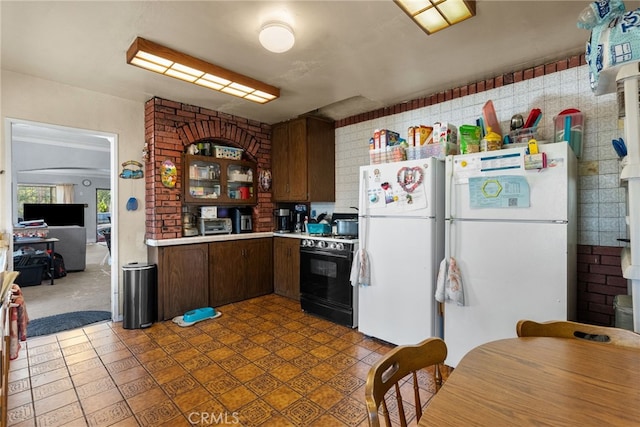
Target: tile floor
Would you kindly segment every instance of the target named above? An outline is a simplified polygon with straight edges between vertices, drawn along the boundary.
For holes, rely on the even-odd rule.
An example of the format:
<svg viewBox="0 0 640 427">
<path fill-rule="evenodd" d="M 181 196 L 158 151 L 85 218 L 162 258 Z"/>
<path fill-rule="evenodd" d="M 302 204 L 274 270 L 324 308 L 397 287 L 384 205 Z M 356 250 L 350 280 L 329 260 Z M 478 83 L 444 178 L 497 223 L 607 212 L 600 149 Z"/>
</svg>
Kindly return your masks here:
<svg viewBox="0 0 640 427">
<path fill-rule="evenodd" d="M 206 425 L 283 426 L 368 426 L 363 398 L 365 379 L 371 365 L 392 346 L 364 336 L 356 331 L 301 312 L 298 303 L 274 294 L 217 308 L 223 316 L 182 329 L 171 322 L 160 322 L 147 329 L 124 330 L 121 323 L 106 322 L 55 335 L 33 338 L 23 342 L 18 359 L 12 361 L 9 375 L 8 426 L 174 426 Z M 424 375 L 424 402 L 432 396 L 433 386 L 428 375 Z"/>
</svg>

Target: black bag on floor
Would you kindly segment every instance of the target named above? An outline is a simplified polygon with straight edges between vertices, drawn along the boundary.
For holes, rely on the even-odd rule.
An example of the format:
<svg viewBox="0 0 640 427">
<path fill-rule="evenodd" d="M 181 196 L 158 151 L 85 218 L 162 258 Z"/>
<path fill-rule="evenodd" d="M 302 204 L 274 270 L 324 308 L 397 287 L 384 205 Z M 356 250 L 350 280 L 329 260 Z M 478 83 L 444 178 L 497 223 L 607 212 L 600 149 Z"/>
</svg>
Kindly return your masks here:
<svg viewBox="0 0 640 427">
<path fill-rule="evenodd" d="M 65 277 L 67 273 L 64 263 L 63 257 L 58 253 L 54 252 L 52 260 L 53 264 L 54 274 L 54 279 Z"/>
</svg>

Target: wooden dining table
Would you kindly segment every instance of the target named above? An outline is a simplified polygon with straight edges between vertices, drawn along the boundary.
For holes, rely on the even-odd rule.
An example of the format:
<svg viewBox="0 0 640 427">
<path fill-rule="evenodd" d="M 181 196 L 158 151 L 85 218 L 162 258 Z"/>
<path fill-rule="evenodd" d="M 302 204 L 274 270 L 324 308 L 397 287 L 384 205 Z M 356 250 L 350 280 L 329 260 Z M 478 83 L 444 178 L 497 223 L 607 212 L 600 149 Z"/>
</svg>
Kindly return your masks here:
<svg viewBox="0 0 640 427">
<path fill-rule="evenodd" d="M 640 426 L 640 350 L 576 339 L 540 337 L 527 337 L 499 340 L 476 347 L 466 354 L 428 405 L 419 422 L 419 426 L 596 426 Z"/>
</svg>

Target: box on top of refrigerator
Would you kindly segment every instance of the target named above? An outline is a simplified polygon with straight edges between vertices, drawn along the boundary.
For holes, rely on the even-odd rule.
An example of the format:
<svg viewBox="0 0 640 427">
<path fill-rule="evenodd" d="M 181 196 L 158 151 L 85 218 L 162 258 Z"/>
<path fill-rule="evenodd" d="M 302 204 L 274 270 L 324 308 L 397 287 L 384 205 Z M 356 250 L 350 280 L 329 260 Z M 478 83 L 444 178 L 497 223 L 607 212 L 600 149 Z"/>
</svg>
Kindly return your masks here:
<svg viewBox="0 0 640 427">
<path fill-rule="evenodd" d="M 433 143 L 439 143 L 448 142 L 456 144 L 458 139 L 458 132 L 457 127 L 449 123 L 445 122 L 436 122 L 433 126 L 433 130 L 432 135 Z"/>
<path fill-rule="evenodd" d="M 383 148 L 387 146 L 392 146 L 400 143 L 400 137 L 399 133 L 386 129 L 382 129 L 380 132 L 380 147 L 378 148 Z"/>
<path fill-rule="evenodd" d="M 437 122 L 433 124 L 432 140 L 432 144 L 436 145 L 439 148 L 431 148 L 429 151 L 430 156 L 441 158 L 443 158 L 448 155 L 452 155 L 459 154 L 458 143 L 457 145 L 458 137 L 458 129 L 453 125 L 446 122 Z"/>
</svg>

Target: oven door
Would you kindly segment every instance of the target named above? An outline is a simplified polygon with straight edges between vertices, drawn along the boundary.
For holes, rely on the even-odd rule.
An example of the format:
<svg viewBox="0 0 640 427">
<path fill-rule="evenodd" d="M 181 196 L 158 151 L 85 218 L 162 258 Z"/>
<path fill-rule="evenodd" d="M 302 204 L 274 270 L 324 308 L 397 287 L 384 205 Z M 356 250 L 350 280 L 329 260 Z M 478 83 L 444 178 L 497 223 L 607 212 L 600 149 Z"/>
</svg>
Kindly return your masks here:
<svg viewBox="0 0 640 427">
<path fill-rule="evenodd" d="M 353 257 L 351 253 L 337 253 L 316 248 L 307 248 L 301 247 L 300 280 L 301 302 L 302 309 L 309 312 L 347 326 L 354 327 L 354 289 L 350 282 L 350 272 Z"/>
</svg>

